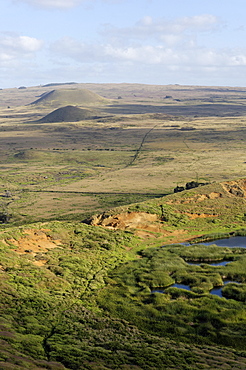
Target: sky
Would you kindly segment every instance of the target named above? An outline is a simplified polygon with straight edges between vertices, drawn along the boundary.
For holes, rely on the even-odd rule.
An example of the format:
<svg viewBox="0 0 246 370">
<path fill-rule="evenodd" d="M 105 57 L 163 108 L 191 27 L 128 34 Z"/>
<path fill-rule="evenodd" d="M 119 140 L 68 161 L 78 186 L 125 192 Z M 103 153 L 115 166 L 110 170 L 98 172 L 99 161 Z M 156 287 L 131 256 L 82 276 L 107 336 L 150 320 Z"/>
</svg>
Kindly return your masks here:
<svg viewBox="0 0 246 370">
<path fill-rule="evenodd" d="M 246 86 L 246 0 L 1 0 L 0 15 L 0 88 L 43 85 L 49 83 L 75 82 L 80 83 L 137 83 L 165 85 L 169 84 L 215 86 Z"/>
</svg>

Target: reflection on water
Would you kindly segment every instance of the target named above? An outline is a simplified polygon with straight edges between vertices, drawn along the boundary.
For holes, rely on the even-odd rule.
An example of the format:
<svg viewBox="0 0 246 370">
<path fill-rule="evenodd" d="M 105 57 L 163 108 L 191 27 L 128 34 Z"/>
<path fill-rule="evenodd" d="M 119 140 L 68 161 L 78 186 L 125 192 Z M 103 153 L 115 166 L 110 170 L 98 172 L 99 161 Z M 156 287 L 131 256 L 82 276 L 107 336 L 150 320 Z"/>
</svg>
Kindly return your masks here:
<svg viewBox="0 0 246 370">
<path fill-rule="evenodd" d="M 210 293 L 211 294 L 216 295 L 220 297 L 223 297 L 222 292 L 223 287 L 227 284 L 229 283 L 233 283 L 240 284 L 240 283 L 235 281 L 231 281 L 227 280 L 228 281 L 223 281 L 224 283 L 224 285 L 220 287 L 216 287 L 211 290 Z"/>
<path fill-rule="evenodd" d="M 239 282 L 226 280 L 223 283 L 225 284 L 222 286 L 214 287 L 209 293 L 213 295 L 216 295 L 220 297 L 223 297 L 222 292 L 223 287 L 227 284 L 232 283 L 240 284 Z M 191 291 L 191 290 L 190 286 L 185 284 L 180 284 L 176 283 L 172 285 L 167 288 L 177 288 L 186 290 Z M 153 290 L 152 289 L 151 293 L 165 293 L 165 290 L 161 288 L 157 288 Z"/>
<path fill-rule="evenodd" d="M 157 290 L 157 288 L 153 290 L 152 289 L 151 293 L 164 293 L 164 289 L 158 288 Z"/>
<path fill-rule="evenodd" d="M 214 244 L 218 246 L 236 248 L 234 247 L 246 248 L 246 237 L 244 236 L 237 236 L 235 237 L 234 237 L 223 239 L 214 240 L 214 241 L 207 243 L 199 243 L 205 245 L 210 245 Z M 239 282 L 233 281 L 223 280 L 224 285 L 222 286 L 213 288 L 209 293 L 213 295 L 218 295 L 216 296 L 222 297 L 222 290 L 224 286 L 225 285 L 229 283 L 235 283 L 240 284 Z M 180 289 L 191 290 L 190 286 L 188 285 L 175 283 L 169 287 L 175 287 Z M 224 266 L 233 261 L 224 261 L 209 263 L 208 264 L 212 266 Z M 165 289 L 158 288 L 154 290 L 153 289 L 152 293 L 165 293 Z M 198 263 L 194 262 L 187 262 L 188 264 L 193 265 L 201 265 L 202 262 Z M 192 244 L 183 243 L 181 244 L 188 246 Z"/>
<path fill-rule="evenodd" d="M 191 289 L 189 285 L 175 283 L 175 284 L 172 285 L 168 287 L 168 288 L 172 287 L 171 288 L 175 287 L 176 288 L 188 290 L 190 291 Z M 152 290 L 151 294 L 152 293 L 165 293 L 165 290 L 160 288 L 159 288 Z"/>
<path fill-rule="evenodd" d="M 210 292 L 210 294 L 220 296 L 218 297 L 222 297 L 222 288 L 224 287 L 217 287 L 213 288 Z"/>
<path fill-rule="evenodd" d="M 214 240 L 214 241 L 206 243 L 202 243 L 200 244 L 209 245 L 216 244 L 217 246 L 228 247 L 237 247 L 246 248 L 246 237 L 244 236 L 238 236 L 234 237 L 223 239 Z"/>
<path fill-rule="evenodd" d="M 213 266 L 224 266 L 232 262 L 233 261 L 224 260 L 226 261 L 215 262 L 209 263 L 211 262 L 207 263 L 209 262 L 199 262 L 201 263 L 193 262 L 186 262 L 190 265 L 196 265 L 200 266 L 200 265 L 205 263 L 210 265 Z"/>
<path fill-rule="evenodd" d="M 231 237 L 222 239 L 218 239 L 208 242 L 199 242 L 195 243 L 195 244 L 212 245 L 214 244 L 218 246 L 224 247 L 228 247 L 235 248 L 235 247 L 246 248 L 246 236 L 234 236 L 236 237 Z M 194 245 L 194 243 L 191 244 L 187 242 L 183 242 L 185 243 L 178 243 L 181 245 L 185 246 L 189 246 Z"/>
<path fill-rule="evenodd" d="M 170 287 L 175 287 L 180 289 L 191 290 L 191 287 L 190 289 L 189 285 L 174 283 L 176 284 L 174 284 Z"/>
<path fill-rule="evenodd" d="M 211 266 L 225 266 L 231 262 L 233 261 L 222 261 L 220 262 L 210 263 Z"/>
</svg>

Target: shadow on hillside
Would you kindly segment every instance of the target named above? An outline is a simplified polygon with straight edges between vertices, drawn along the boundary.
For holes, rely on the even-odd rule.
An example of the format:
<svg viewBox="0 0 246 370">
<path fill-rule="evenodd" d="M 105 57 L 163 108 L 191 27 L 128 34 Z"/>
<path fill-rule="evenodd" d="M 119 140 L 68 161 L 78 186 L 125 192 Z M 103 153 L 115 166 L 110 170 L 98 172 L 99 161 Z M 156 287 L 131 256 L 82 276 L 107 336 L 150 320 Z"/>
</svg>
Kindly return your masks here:
<svg viewBox="0 0 246 370">
<path fill-rule="evenodd" d="M 128 193 L 130 192 L 99 192 L 79 191 L 68 191 L 60 190 L 62 191 L 56 190 L 52 190 L 40 189 L 38 190 L 34 189 L 30 189 L 28 188 L 23 190 L 27 192 L 44 193 L 51 193 L 70 194 L 74 194 L 93 195 L 122 195 L 127 196 L 125 195 L 138 196 L 144 196 L 153 198 L 157 198 L 166 196 L 170 194 L 171 193 L 148 193 L 134 192 Z"/>
<path fill-rule="evenodd" d="M 159 105 L 129 104 L 124 104 L 120 105 L 109 105 L 102 110 L 109 114 L 134 114 L 157 113 L 172 115 L 199 116 L 209 117 L 210 116 L 237 116 L 246 115 L 246 105 L 232 104 L 211 104 L 189 105 Z"/>
</svg>

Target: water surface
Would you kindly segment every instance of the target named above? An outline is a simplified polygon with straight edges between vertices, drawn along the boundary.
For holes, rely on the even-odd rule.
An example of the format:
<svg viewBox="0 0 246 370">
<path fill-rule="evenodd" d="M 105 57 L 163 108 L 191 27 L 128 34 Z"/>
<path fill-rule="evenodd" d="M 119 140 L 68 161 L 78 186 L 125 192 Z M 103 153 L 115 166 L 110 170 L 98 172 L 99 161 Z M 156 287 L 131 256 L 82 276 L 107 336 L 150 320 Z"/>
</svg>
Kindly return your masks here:
<svg viewBox="0 0 246 370">
<path fill-rule="evenodd" d="M 231 248 L 237 247 L 246 248 L 246 237 L 244 236 L 235 236 L 237 237 L 232 237 L 223 239 L 219 239 L 206 243 L 200 243 L 206 245 L 210 245 L 214 244 L 218 246 L 225 247 L 233 247 Z"/>
<path fill-rule="evenodd" d="M 210 242 L 206 243 L 198 243 L 196 244 L 210 245 L 214 244 L 218 246 L 225 247 L 229 247 L 234 248 L 238 247 L 242 248 L 246 248 L 246 237 L 244 236 L 235 236 L 237 237 L 233 237 L 227 238 L 214 240 Z M 210 291 L 210 294 L 220 296 L 218 297 L 223 297 L 222 294 L 222 290 L 224 286 L 225 285 L 229 283 L 236 283 L 241 284 L 238 282 L 225 280 L 223 281 L 224 285 L 223 286 L 215 287 Z M 213 266 L 224 266 L 233 261 L 223 260 L 225 261 L 213 262 L 212 263 L 202 262 L 198 263 L 194 262 L 187 262 L 188 264 L 193 265 L 199 265 L 202 263 L 206 263 Z M 169 287 L 174 287 L 182 289 L 189 290 L 190 292 L 191 289 L 189 285 L 175 283 Z M 152 291 L 152 293 L 158 292 L 161 293 L 165 293 L 164 289 L 159 288 L 157 289 Z M 186 243 L 182 243 L 183 245 L 190 246 L 191 244 Z"/>
<path fill-rule="evenodd" d="M 196 265 L 200 266 L 202 264 L 209 264 L 211 266 L 225 266 L 233 261 L 223 260 L 225 261 L 215 262 L 204 262 L 206 261 L 201 262 L 197 263 L 199 262 L 185 262 L 188 263 L 190 265 Z"/>
<path fill-rule="evenodd" d="M 210 292 L 210 294 L 220 296 L 218 297 L 223 297 L 222 292 L 223 287 L 227 284 L 229 283 L 233 283 L 240 284 L 239 282 L 233 281 L 225 280 L 223 281 L 224 285 L 219 287 L 214 287 Z"/>
</svg>

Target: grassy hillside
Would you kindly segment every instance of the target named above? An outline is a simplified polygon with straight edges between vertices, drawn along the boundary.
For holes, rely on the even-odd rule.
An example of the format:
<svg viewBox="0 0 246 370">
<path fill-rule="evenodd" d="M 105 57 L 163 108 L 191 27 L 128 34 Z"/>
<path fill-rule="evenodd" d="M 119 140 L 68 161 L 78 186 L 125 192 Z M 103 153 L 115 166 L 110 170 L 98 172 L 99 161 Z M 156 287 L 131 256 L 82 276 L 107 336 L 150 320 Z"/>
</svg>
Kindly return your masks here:
<svg viewBox="0 0 246 370">
<path fill-rule="evenodd" d="M 47 115 L 46 116 L 39 120 L 39 122 L 49 123 L 62 122 L 75 122 L 84 120 L 89 119 L 95 117 L 95 113 L 91 110 L 87 109 L 83 109 L 73 106 L 68 106 L 60 108 L 59 108 L 52 112 Z"/>
<path fill-rule="evenodd" d="M 97 94 L 85 89 L 78 89 L 74 88 L 71 89 L 52 90 L 48 92 L 43 93 L 38 99 L 31 103 L 33 105 L 45 105 L 54 106 L 71 104 L 82 105 L 92 105 L 100 103 L 106 103 L 108 100 L 102 97 Z"/>
<path fill-rule="evenodd" d="M 78 223 L 54 222 L 42 224 L 34 224 L 9 230 L 1 233 L 1 331 L 0 369 L 7 369 L 139 369 L 205 369 L 209 368 L 224 369 L 228 368 L 242 369 L 246 366 L 243 339 L 245 335 L 244 329 L 245 315 L 244 300 L 233 300 L 209 296 L 207 289 L 221 282 L 221 277 L 225 272 L 225 268 L 190 267 L 184 262 L 185 254 L 190 251 L 189 259 L 193 259 L 194 253 L 214 259 L 231 257 L 235 261 L 230 270 L 240 272 L 238 265 L 244 264 L 245 251 L 237 250 L 231 255 L 227 249 L 212 247 L 206 250 L 201 247 L 187 249 L 180 246 L 165 248 L 144 249 L 141 253 L 141 239 L 128 232 L 118 230 L 114 231 Z M 190 292 L 170 290 L 167 295 L 150 293 L 153 287 L 172 283 L 174 279 L 181 281 L 187 280 L 190 275 L 193 279 L 194 289 Z"/>
<path fill-rule="evenodd" d="M 162 248 L 164 240 L 189 238 L 210 232 L 214 237 L 223 232 L 246 235 L 245 220 L 245 197 L 238 194 L 244 190 L 245 180 L 238 181 L 204 186 L 162 198 L 118 208 L 93 218 L 93 224 L 99 223 L 103 226 L 95 226 L 81 223 L 55 222 L 32 224 L 16 228 L 8 228 L 1 233 L 1 306 L 2 344 L 0 369 L 61 369 L 172 369 L 224 369 L 228 368 L 242 369 L 246 366 L 245 357 L 245 304 L 246 300 L 245 249 L 236 248 L 232 250 L 220 247 L 196 245 L 189 247 L 177 245 Z M 229 284 L 223 291 L 227 299 L 210 295 L 209 291 L 214 287 L 223 285 L 222 278 L 239 281 L 236 285 Z M 176 282 L 192 286 L 191 291 L 168 287 L 166 294 L 151 291 L 157 287 L 164 289 Z M 210 267 L 207 262 L 226 260 L 232 261 L 229 266 Z M 189 265 L 186 261 L 199 261 L 201 266 Z M 185 204 L 187 213 L 182 212 Z"/>
<path fill-rule="evenodd" d="M 245 99 L 245 90 L 241 88 L 136 85 L 132 84 L 75 84 L 69 87 L 58 85 L 41 87 L 1 90 L 0 132 L 0 369 L 27 370 L 107 370 L 167 370 L 230 369 L 241 370 L 246 368 L 246 276 L 245 271 L 246 249 L 203 245 L 204 241 L 246 234 Z M 67 107 L 68 103 L 78 105 L 76 111 Z M 221 297 L 211 293 L 214 289 L 221 291 Z M 192 245 L 179 244 L 189 241 Z"/>
<path fill-rule="evenodd" d="M 222 183 L 215 183 L 197 187 L 177 193 L 139 203 L 118 207 L 98 215 L 95 215 L 88 221 L 93 225 L 103 226 L 110 229 L 116 229 L 130 230 L 142 237 L 148 246 L 163 243 L 177 242 L 191 240 L 208 234 L 227 233 L 245 227 L 246 217 L 246 179 L 240 179 L 236 181 L 230 181 Z M 212 238 L 216 239 L 216 235 Z"/>
</svg>

